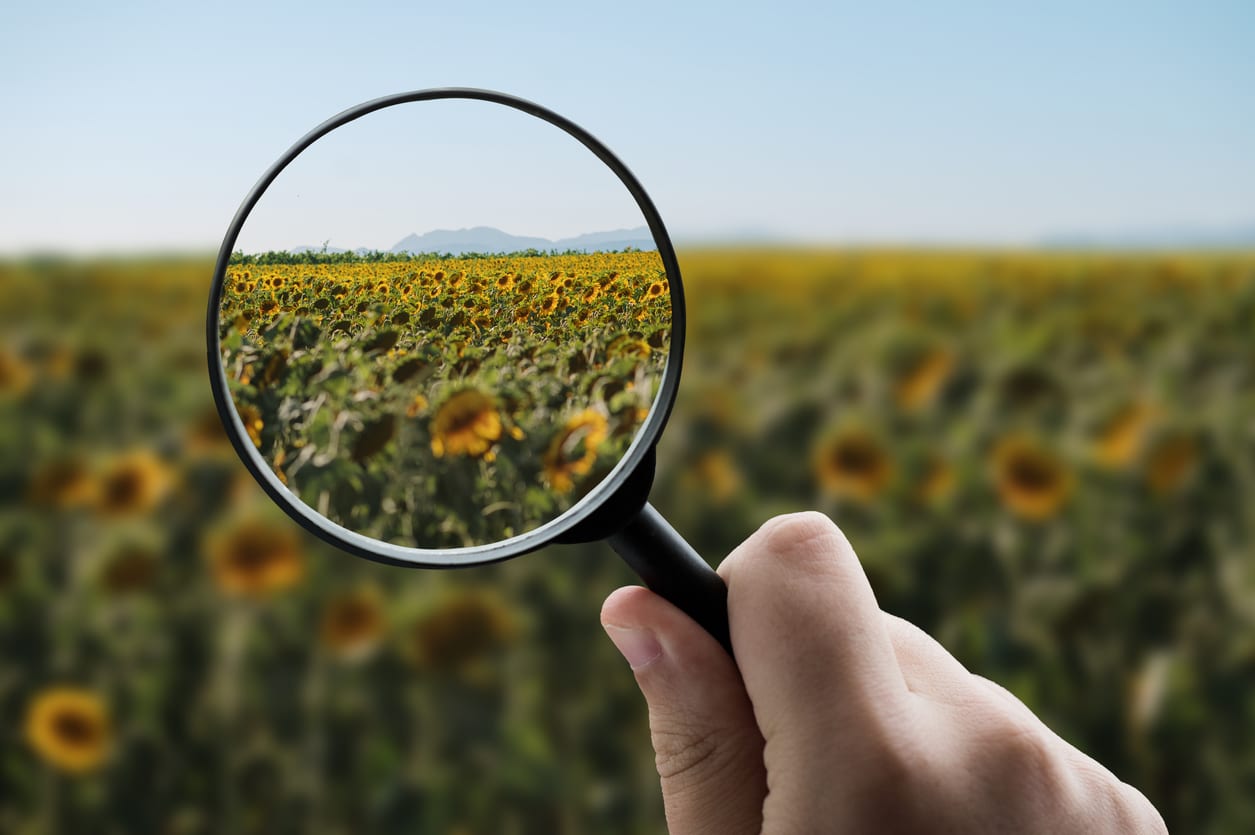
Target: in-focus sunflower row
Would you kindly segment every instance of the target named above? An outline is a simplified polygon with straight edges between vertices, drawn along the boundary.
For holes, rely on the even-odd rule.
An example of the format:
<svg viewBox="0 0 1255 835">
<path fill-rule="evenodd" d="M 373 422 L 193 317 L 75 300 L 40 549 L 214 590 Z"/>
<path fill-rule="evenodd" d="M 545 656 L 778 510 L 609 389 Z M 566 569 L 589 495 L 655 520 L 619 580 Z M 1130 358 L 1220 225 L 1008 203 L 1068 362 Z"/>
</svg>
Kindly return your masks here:
<svg viewBox="0 0 1255 835">
<path fill-rule="evenodd" d="M 265 263 L 239 257 L 226 277 L 221 310 L 222 353 L 230 388 L 246 431 L 281 480 L 327 517 L 374 537 L 414 547 L 454 547 L 486 543 L 517 535 L 554 518 L 602 479 L 626 450 L 650 407 L 665 367 L 670 343 L 670 287 L 656 251 L 538 256 L 496 256 L 385 262 Z"/>
</svg>

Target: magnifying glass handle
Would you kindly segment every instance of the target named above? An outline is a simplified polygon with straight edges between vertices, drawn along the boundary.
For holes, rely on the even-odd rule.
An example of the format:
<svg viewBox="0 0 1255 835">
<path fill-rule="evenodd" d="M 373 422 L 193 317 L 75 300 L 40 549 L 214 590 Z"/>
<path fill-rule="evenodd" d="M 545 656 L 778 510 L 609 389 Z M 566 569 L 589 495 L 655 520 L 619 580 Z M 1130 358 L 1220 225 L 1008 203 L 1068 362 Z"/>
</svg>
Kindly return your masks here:
<svg viewBox="0 0 1255 835">
<path fill-rule="evenodd" d="M 732 655 L 727 608 L 727 586 L 713 568 L 681 537 L 652 505 L 645 503 L 638 514 L 622 529 L 608 537 L 609 544 L 643 580 L 646 586 L 682 610 L 712 635 Z"/>
</svg>

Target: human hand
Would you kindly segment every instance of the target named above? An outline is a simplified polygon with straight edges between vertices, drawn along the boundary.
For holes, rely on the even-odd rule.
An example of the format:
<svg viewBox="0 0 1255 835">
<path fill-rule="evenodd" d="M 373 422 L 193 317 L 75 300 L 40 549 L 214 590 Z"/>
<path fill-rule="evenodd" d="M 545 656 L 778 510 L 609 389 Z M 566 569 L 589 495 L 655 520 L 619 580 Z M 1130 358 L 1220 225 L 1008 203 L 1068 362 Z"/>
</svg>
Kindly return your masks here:
<svg viewBox="0 0 1255 835">
<path fill-rule="evenodd" d="M 821 513 L 803 513 L 773 518 L 736 549 L 718 569 L 728 586 L 728 606 L 735 663 L 710 635 L 668 602 L 642 587 L 618 589 L 602 609 L 602 624 L 631 665 L 646 700 L 669 829 L 672 835 L 717 835 L 803 833 L 1167 833 L 1163 820 L 1143 795 L 1049 730 L 1027 707 L 999 685 L 970 673 L 936 641 L 909 623 L 881 611 L 854 552 L 840 531 Z"/>
</svg>

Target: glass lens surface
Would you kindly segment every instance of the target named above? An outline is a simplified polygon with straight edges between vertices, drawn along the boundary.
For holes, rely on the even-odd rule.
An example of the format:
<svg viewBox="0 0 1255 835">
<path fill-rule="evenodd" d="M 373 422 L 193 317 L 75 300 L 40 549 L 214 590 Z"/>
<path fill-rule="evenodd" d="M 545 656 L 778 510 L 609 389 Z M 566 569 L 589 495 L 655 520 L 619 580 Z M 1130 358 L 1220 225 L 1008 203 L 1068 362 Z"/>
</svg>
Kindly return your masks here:
<svg viewBox="0 0 1255 835">
<path fill-rule="evenodd" d="M 629 448 L 655 400 L 669 355 L 672 298 L 664 267 L 638 204 L 616 175 L 576 139 L 542 120 L 503 105 L 471 100 L 437 100 L 390 106 L 336 129 L 302 152 L 267 189 L 241 228 L 223 284 L 219 323 L 220 350 L 228 389 L 248 437 L 277 479 L 302 502 L 344 528 L 396 545 L 425 549 L 462 548 L 510 539 L 555 519 L 601 482 Z"/>
</svg>

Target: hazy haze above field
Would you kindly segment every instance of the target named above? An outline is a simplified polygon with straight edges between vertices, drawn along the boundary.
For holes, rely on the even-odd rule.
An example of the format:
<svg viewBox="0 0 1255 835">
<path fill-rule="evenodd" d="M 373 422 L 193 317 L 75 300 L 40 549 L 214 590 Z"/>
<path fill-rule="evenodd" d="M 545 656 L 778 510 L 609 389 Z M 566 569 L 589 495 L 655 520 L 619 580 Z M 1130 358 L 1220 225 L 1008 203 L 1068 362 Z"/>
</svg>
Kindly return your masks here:
<svg viewBox="0 0 1255 835">
<path fill-rule="evenodd" d="M 922 9 L 794 2 L 743 10 L 724 5 L 640 3 L 596 13 L 584 4 L 441 6 L 284 2 L 175 7 L 154 3 L 9 4 L 0 13 L 7 46 L 1 55 L 0 254 L 44 250 L 76 252 L 215 249 L 244 194 L 280 153 L 316 124 L 346 107 L 391 92 L 448 85 L 492 87 L 536 100 L 581 124 L 609 146 L 642 181 L 678 242 L 739 240 L 1025 244 L 1255 244 L 1255 49 L 1255 6 L 1240 2 L 1168 5 L 1063 3 L 1033 8 L 977 3 Z M 641 224 L 639 218 L 620 218 L 577 180 L 560 180 L 577 205 L 551 201 L 542 164 L 518 172 L 532 191 L 501 194 L 490 217 L 468 211 L 478 202 L 446 203 L 441 218 L 409 217 L 389 233 L 483 225 L 550 238 Z M 443 124 L 431 123 L 374 146 L 375 156 L 347 155 L 341 184 L 349 195 L 353 169 L 402 159 L 431 163 L 434 178 L 462 168 Z M 413 194 L 359 194 L 364 221 L 412 208 Z M 484 147 L 536 150 L 508 134 L 483 134 Z M 541 229 L 537 200 L 562 216 Z M 484 155 L 475 157 L 503 170 L 512 153 Z M 300 236 L 282 244 L 322 244 Z"/>
</svg>

